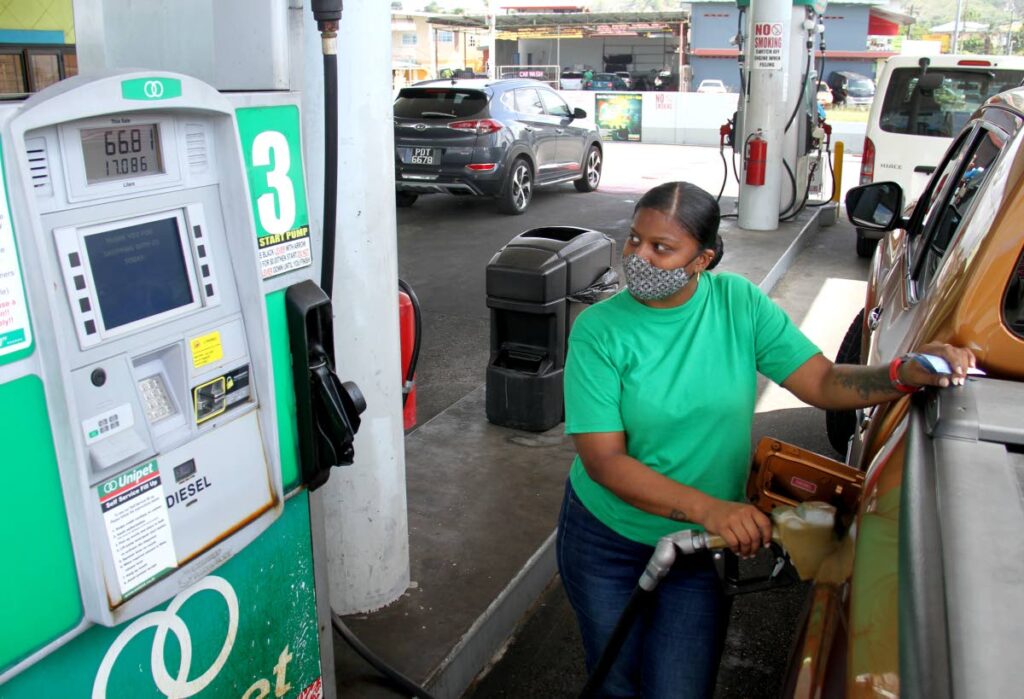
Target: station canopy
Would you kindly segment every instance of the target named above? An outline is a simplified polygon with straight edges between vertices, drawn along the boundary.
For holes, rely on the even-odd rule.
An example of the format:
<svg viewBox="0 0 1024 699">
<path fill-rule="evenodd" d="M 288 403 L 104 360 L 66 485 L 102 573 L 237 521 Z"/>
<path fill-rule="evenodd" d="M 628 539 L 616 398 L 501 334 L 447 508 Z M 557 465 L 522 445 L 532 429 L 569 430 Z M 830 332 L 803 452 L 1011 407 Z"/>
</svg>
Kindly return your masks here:
<svg viewBox="0 0 1024 699">
<path fill-rule="evenodd" d="M 510 40 L 540 38 L 579 38 L 625 36 L 653 37 L 679 33 L 680 24 L 689 21 L 689 12 L 677 11 L 673 12 L 531 13 L 521 13 L 496 16 L 497 38 Z M 427 18 L 429 23 L 453 28 L 476 29 L 487 29 L 487 19 L 482 16 L 456 15 L 438 15 Z"/>
</svg>

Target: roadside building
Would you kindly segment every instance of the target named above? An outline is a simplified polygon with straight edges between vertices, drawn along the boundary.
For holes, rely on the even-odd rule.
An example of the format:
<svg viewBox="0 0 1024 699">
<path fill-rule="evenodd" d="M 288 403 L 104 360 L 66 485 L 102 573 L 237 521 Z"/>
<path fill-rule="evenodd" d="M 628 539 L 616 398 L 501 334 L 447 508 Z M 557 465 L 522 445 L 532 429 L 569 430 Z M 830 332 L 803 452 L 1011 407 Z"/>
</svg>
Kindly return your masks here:
<svg viewBox="0 0 1024 699">
<path fill-rule="evenodd" d="M 0 3 L 0 97 L 11 98 L 38 91 L 61 79 L 78 74 L 72 0 L 8 0 Z"/>
<path fill-rule="evenodd" d="M 845 0 L 841 2 L 830 2 L 822 17 L 825 27 L 826 46 L 823 78 L 834 71 L 846 71 L 858 73 L 874 78 L 882 62 L 899 51 L 900 29 L 914 21 L 910 16 L 884 6 L 888 0 Z M 719 79 L 734 90 L 739 89 L 738 50 L 731 40 L 738 33 L 740 12 L 734 0 L 708 0 L 691 4 L 690 44 L 687 58 L 691 68 L 693 86 L 706 79 Z"/>
<path fill-rule="evenodd" d="M 486 40 L 483 30 L 445 22 L 445 18 L 430 13 L 397 11 L 392 13 L 391 27 L 392 41 L 392 67 L 393 87 L 398 88 L 417 81 L 441 76 L 445 71 L 471 71 L 477 73 L 484 73 L 486 58 Z M 459 17 L 452 15 L 452 21 Z"/>
<path fill-rule="evenodd" d="M 944 53 L 953 52 L 952 39 L 955 33 L 958 34 L 958 52 L 964 52 L 965 45 L 973 44 L 979 53 L 992 54 L 997 46 L 1001 49 L 1005 50 L 1005 30 L 994 32 L 990 31 L 990 25 L 986 23 L 961 20 L 958 28 L 956 22 L 949 22 L 939 25 L 930 27 L 929 34 L 924 38 L 932 38 L 942 43 Z"/>
<path fill-rule="evenodd" d="M 633 78 L 634 88 L 647 82 L 637 78 L 669 73 L 672 90 L 691 91 L 705 79 L 719 79 L 732 91 L 739 91 L 738 52 L 733 40 L 739 29 L 740 12 L 734 0 L 707 0 L 690 4 L 690 9 L 661 12 L 591 12 L 587 3 L 558 2 L 554 0 L 508 0 L 497 7 L 497 66 L 546 67 L 555 70 L 627 71 Z M 914 22 L 911 16 L 884 5 L 888 0 L 846 0 L 829 4 L 823 16 L 827 40 L 823 78 L 833 71 L 850 71 L 874 77 L 882 61 L 900 51 L 902 28 Z M 433 16 L 428 22 L 486 29 L 486 17 Z"/>
</svg>

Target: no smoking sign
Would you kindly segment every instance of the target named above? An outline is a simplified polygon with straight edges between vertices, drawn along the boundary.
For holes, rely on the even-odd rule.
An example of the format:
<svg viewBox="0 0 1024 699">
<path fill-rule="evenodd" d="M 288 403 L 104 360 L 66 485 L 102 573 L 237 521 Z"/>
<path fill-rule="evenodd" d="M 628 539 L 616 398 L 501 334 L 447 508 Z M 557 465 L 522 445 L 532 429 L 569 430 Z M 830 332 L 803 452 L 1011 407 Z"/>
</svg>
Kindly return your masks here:
<svg viewBox="0 0 1024 699">
<path fill-rule="evenodd" d="M 765 23 L 754 23 L 752 68 L 756 70 L 781 70 L 783 62 L 783 23 Z"/>
</svg>

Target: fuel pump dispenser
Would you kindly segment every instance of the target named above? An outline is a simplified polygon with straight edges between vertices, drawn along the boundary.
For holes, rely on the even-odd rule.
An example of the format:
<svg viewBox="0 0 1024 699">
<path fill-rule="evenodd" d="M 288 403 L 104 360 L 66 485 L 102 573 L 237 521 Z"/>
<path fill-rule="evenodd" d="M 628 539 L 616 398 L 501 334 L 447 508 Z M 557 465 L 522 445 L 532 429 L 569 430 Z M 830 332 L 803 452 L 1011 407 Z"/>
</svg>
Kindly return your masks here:
<svg viewBox="0 0 1024 699">
<path fill-rule="evenodd" d="M 309 490 L 325 480 L 324 468 L 350 461 L 362 396 L 333 375 L 329 301 L 310 278 L 313 265 L 297 107 L 289 94 L 228 98 L 202 82 L 183 75 L 154 71 L 71 78 L 0 112 L 2 167 L 0 194 L 0 429 L 7 452 L 0 469 L 20 492 L 0 516 L 7 564 L 0 582 L 0 694 L 6 697 L 72 696 L 115 697 L 171 696 L 320 697 L 333 675 L 329 611 L 314 593 L 325 585 L 316 572 Z"/>
<path fill-rule="evenodd" d="M 0 592 L 4 631 L 0 654 L 0 681 L 7 696 L 95 696 L 190 696 L 203 690 L 234 691 L 248 672 L 253 687 L 275 684 L 283 692 L 321 686 L 320 653 L 301 650 L 304 641 L 319 648 L 315 600 L 296 598 L 275 613 L 293 585 L 311 584 L 308 504 L 295 494 L 302 483 L 294 450 L 287 344 L 280 353 L 281 300 L 269 291 L 312 264 L 296 110 L 283 105 L 237 109 L 214 89 L 189 77 L 159 71 L 66 80 L 1 114 L 5 197 L 0 208 L 0 402 L 7 482 L 22 481 L 24 505 L 2 515 L 8 563 Z M 298 568 L 274 570 L 274 561 L 297 560 Z"/>
<path fill-rule="evenodd" d="M 817 41 L 824 28 L 819 19 L 826 6 L 825 0 L 737 0 L 741 15 L 739 32 L 734 40 L 740 51 L 741 90 L 734 125 L 733 141 L 740 150 L 742 160 L 738 209 L 738 222 L 741 228 L 756 230 L 775 230 L 780 219 L 793 218 L 805 204 L 814 174 L 821 172 L 821 149 L 812 138 L 817 122 L 815 93 L 810 86 L 816 79 L 812 69 L 816 41 L 824 53 L 823 40 Z"/>
</svg>

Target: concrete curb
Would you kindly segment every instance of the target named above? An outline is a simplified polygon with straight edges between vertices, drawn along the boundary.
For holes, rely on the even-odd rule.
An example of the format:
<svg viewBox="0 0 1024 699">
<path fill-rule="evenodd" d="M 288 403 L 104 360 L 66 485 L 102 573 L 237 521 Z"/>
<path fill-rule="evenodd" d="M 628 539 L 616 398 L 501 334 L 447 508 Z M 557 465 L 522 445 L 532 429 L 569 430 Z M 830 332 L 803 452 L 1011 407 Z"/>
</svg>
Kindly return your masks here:
<svg viewBox="0 0 1024 699">
<path fill-rule="evenodd" d="M 526 613 L 536 602 L 556 573 L 555 546 L 556 531 L 552 532 L 536 552 L 524 565 L 520 571 L 480 616 L 425 683 L 435 697 L 447 699 L 458 699 L 514 636 Z"/>
</svg>

